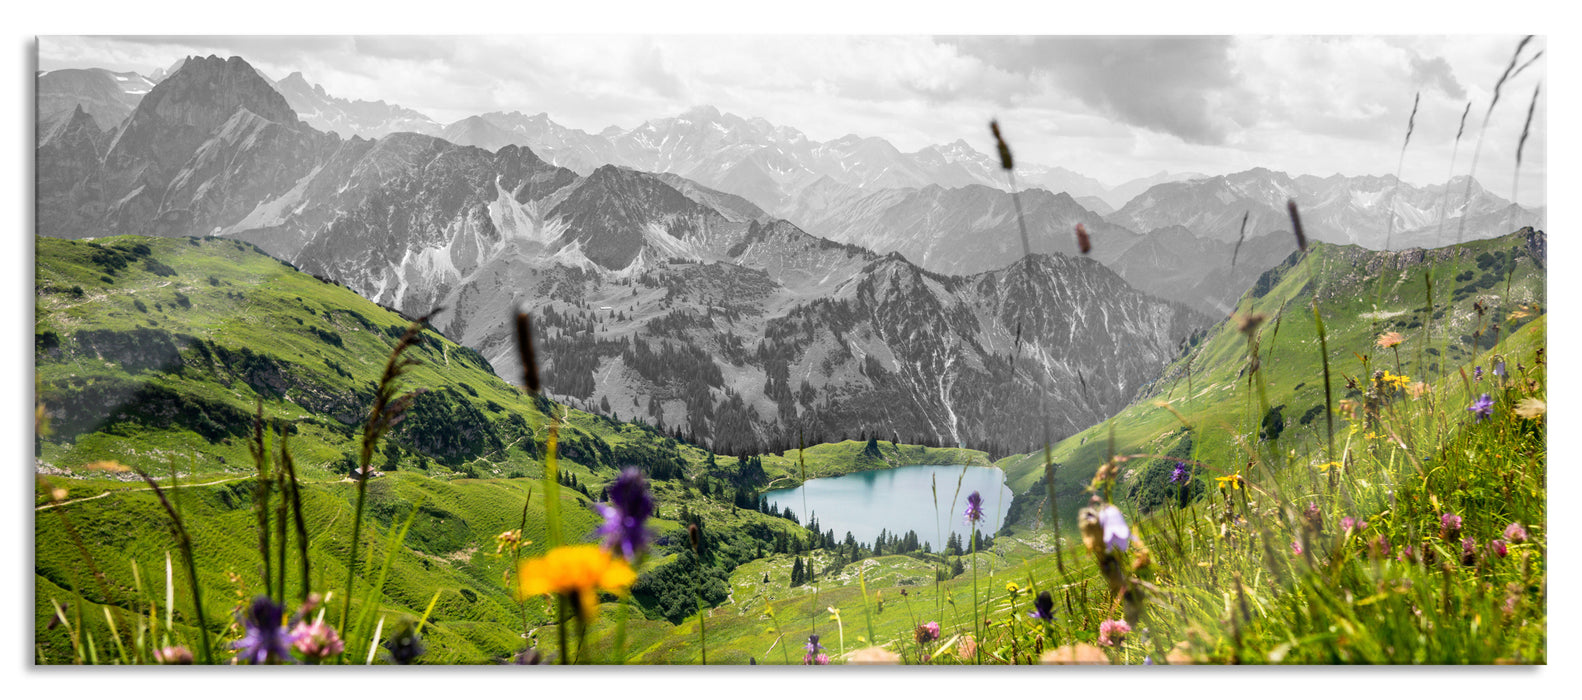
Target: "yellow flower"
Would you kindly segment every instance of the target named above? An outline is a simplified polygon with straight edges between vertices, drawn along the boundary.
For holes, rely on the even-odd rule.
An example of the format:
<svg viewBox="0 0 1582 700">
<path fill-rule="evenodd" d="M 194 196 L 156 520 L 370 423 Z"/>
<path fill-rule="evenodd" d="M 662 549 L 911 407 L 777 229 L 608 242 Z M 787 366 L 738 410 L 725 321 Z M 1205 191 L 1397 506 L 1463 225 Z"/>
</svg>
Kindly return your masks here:
<svg viewBox="0 0 1582 700">
<path fill-rule="evenodd" d="M 1323 472 L 1327 472 L 1331 469 L 1342 469 L 1344 465 L 1342 463 L 1335 461 L 1331 461 L 1317 466 L 1318 469 Z"/>
<path fill-rule="evenodd" d="M 1383 350 L 1397 346 L 1403 342 L 1405 338 L 1401 333 L 1392 331 L 1381 334 L 1376 341 L 1376 345 Z"/>
<path fill-rule="evenodd" d="M 1229 485 L 1233 489 L 1239 489 L 1243 480 L 1239 473 L 1223 477 L 1217 477 L 1216 480 L 1221 488 Z"/>
<path fill-rule="evenodd" d="M 1397 375 L 1385 369 L 1379 376 L 1378 381 L 1381 387 L 1386 389 L 1395 390 L 1405 389 L 1410 382 L 1410 377 L 1402 375 Z"/>
<path fill-rule="evenodd" d="M 1008 582 L 1005 587 L 1006 591 L 1013 594 L 1017 593 L 1019 589 L 1018 585 L 1014 582 Z"/>
<path fill-rule="evenodd" d="M 549 551 L 544 556 L 522 561 L 518 569 L 518 593 L 522 597 L 550 594 L 561 594 L 569 597 L 584 621 L 591 621 L 597 614 L 597 590 L 623 594 L 636 579 L 636 574 L 623 559 L 612 557 L 608 551 L 596 544 L 561 546 Z"/>
</svg>

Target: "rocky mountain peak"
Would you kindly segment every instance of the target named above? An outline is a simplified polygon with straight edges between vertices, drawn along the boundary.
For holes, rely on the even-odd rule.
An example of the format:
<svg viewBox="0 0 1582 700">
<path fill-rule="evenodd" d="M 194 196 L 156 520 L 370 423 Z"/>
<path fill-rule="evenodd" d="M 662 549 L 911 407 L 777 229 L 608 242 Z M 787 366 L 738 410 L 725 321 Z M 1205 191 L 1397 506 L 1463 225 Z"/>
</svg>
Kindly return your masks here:
<svg viewBox="0 0 1582 700">
<path fill-rule="evenodd" d="M 180 125 L 210 130 L 223 125 L 238 109 L 244 109 L 269 121 L 289 125 L 298 124 L 297 116 L 286 101 L 253 67 L 240 57 L 224 59 L 212 55 L 208 57 L 193 57 L 185 61 L 178 70 L 155 86 L 139 104 L 133 115 L 133 121 L 152 119 L 168 125 Z"/>
</svg>

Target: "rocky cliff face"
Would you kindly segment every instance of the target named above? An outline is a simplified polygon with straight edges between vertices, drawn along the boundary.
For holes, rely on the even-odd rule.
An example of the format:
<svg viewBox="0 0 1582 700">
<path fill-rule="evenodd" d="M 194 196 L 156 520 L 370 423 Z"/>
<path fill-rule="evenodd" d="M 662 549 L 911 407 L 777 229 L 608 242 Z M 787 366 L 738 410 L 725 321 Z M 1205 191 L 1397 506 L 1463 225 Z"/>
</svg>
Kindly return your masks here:
<svg viewBox="0 0 1582 700">
<path fill-rule="evenodd" d="M 154 86 L 125 121 L 107 137 L 98 168 L 100 185 L 90 198 L 86 189 L 72 202 L 80 210 L 41 206 L 37 220 L 39 234 L 65 236 L 97 235 L 95 229 L 151 235 L 186 235 L 215 233 L 246 215 L 258 202 L 272 199 L 289 190 L 331 152 L 339 140 L 303 126 L 283 99 L 242 59 L 192 58 L 174 75 Z M 41 144 L 40 159 L 54 157 Z"/>
</svg>

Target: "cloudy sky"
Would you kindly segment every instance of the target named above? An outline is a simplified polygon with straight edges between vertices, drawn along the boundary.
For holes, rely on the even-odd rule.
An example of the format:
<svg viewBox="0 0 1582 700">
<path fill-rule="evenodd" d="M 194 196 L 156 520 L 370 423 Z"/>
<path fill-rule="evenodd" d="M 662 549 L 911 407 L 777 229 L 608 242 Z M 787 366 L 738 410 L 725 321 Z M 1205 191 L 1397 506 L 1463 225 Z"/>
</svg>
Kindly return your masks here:
<svg viewBox="0 0 1582 700">
<path fill-rule="evenodd" d="M 986 120 L 998 117 L 1020 160 L 1069 168 L 1111 185 L 1163 171 L 1217 174 L 1261 166 L 1301 175 L 1395 173 L 1415 94 L 1421 96 L 1402 176 L 1416 184 L 1443 183 L 1451 169 L 1452 145 L 1464 107 L 1473 104 L 1454 172 L 1465 174 L 1497 79 L 1510 61 L 1519 36 L 1362 36 L 1054 37 L 629 35 L 625 36 L 395 37 L 41 37 L 39 69 L 95 66 L 148 73 L 189 54 L 240 55 L 274 79 L 297 70 L 335 96 L 395 102 L 446 122 L 489 111 L 547 112 L 557 122 L 594 133 L 612 125 L 627 128 L 701 104 L 798 128 L 817 141 L 853 134 L 884 137 L 905 151 L 959 139 L 992 153 Z M 1547 78 L 1544 56 L 1506 84 L 1488 125 L 1477 174 L 1487 188 L 1510 198 L 1516 148 L 1536 85 Z M 1519 198 L 1525 204 L 1543 204 L 1547 146 L 1545 97 L 1540 93 L 1523 157 Z M 1528 45 L 1524 59 L 1547 47 L 1541 36 Z"/>
</svg>

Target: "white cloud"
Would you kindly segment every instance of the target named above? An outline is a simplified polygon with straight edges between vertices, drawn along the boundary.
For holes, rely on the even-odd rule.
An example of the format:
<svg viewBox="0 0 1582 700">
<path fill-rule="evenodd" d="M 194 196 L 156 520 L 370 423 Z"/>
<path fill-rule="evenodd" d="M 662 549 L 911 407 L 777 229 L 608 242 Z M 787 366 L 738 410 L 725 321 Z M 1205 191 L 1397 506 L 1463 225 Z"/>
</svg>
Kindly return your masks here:
<svg viewBox="0 0 1582 700">
<path fill-rule="evenodd" d="M 275 78 L 297 70 L 336 96 L 399 103 L 446 122 L 488 111 L 546 112 L 562 124 L 595 132 L 611 125 L 627 128 L 701 104 L 794 127 L 821 141 L 852 133 L 885 137 L 905 151 L 962 138 L 988 153 L 992 148 L 985 124 L 991 116 L 1004 123 L 1020 160 L 1070 168 L 1112 184 L 1164 170 L 1222 173 L 1259 165 L 1295 173 L 1393 174 L 1414 92 L 1423 95 L 1403 174 L 1414 183 L 1442 182 L 1449 171 L 1455 123 L 1468 100 L 1475 103 L 1456 171 L 1466 173 L 1490 92 L 1518 37 L 1105 37 L 1063 38 L 880 36 L 574 36 L 452 37 L 48 37 L 40 39 L 40 68 L 97 65 L 148 72 L 188 53 L 239 54 Z M 1547 74 L 1542 60 L 1508 86 L 1489 126 L 1477 176 L 1496 193 L 1509 195 L 1515 147 L 1533 85 Z M 1540 201 L 1546 172 L 1546 115 L 1541 98 L 1523 164 L 1523 200 Z"/>
</svg>

